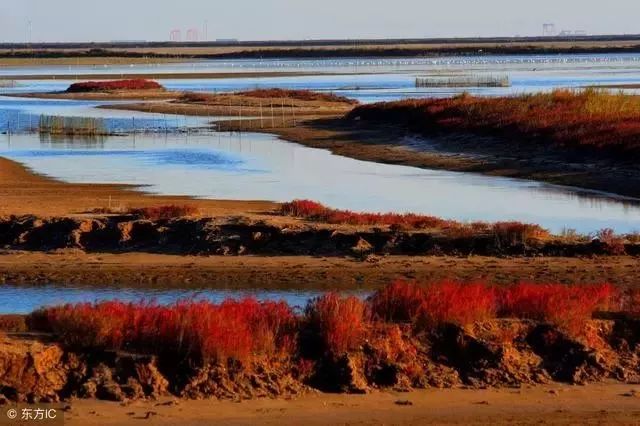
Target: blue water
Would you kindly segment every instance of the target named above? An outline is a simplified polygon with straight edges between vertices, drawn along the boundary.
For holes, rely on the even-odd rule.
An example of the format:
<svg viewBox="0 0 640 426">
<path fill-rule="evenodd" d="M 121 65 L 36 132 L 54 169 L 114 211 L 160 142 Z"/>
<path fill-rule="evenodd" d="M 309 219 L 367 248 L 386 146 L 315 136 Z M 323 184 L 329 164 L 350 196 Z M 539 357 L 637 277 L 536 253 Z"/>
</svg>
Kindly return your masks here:
<svg viewBox="0 0 640 426">
<path fill-rule="evenodd" d="M 443 97 L 455 95 L 464 91 L 483 96 L 493 96 L 551 90 L 560 87 L 578 87 L 608 84 L 640 84 L 640 54 L 594 54 L 590 55 L 491 55 L 479 57 L 457 56 L 438 58 L 381 58 L 286 60 L 217 60 L 178 64 L 145 64 L 108 66 L 79 66 L 11 67 L 0 69 L 0 75 L 23 74 L 67 74 L 69 79 L 62 81 L 19 81 L 17 87 L 0 89 L 0 93 L 39 92 L 64 90 L 72 82 L 74 74 L 109 73 L 143 73 L 248 72 L 266 71 L 271 72 L 311 72 L 317 75 L 294 77 L 227 78 L 223 79 L 159 79 L 161 83 L 170 89 L 181 90 L 218 92 L 250 89 L 258 87 L 274 87 L 330 91 L 366 102 L 401 99 L 413 97 Z M 512 88 L 415 88 L 416 75 L 443 75 L 478 74 L 506 74 L 511 78 Z M 332 73 L 344 73 L 348 75 L 329 75 Z"/>
<path fill-rule="evenodd" d="M 81 287 L 48 285 L 44 286 L 16 286 L 5 284 L 0 287 L 0 313 L 7 314 L 26 314 L 43 307 L 60 305 L 70 303 L 88 303 L 113 300 L 118 300 L 128 302 L 153 301 L 159 304 L 167 305 L 180 300 L 190 299 L 203 300 L 219 303 L 229 298 L 240 299 L 247 297 L 252 297 L 262 301 L 284 301 L 294 308 L 300 309 L 304 307 L 310 299 L 320 296 L 325 292 L 318 290 L 273 290 L 257 289 L 253 290 L 221 289 L 177 289 L 143 288 L 97 287 Z M 368 292 L 350 291 L 349 294 L 367 296 Z"/>
<path fill-rule="evenodd" d="M 540 224 L 557 233 L 570 227 L 586 234 L 604 228 L 613 228 L 620 232 L 640 231 L 640 206 L 614 199 L 596 197 L 592 194 L 531 181 L 425 169 L 360 161 L 334 155 L 324 150 L 309 148 L 279 140 L 271 135 L 246 133 L 155 134 L 151 133 L 91 140 L 39 138 L 34 134 L 0 135 L 0 155 L 21 162 L 37 172 L 70 182 L 85 183 L 118 183 L 139 185 L 151 193 L 214 199 L 287 201 L 298 198 L 317 200 L 333 207 L 361 211 L 421 213 L 464 221 L 490 221 L 517 220 Z"/>
<path fill-rule="evenodd" d="M 179 116 L 175 115 L 101 109 L 95 108 L 100 105 L 121 103 L 119 102 L 104 102 L 6 97 L 0 96 L 0 133 L 12 132 L 10 133 L 36 131 L 41 116 L 89 117 L 102 119 L 104 126 L 109 132 L 118 133 L 125 133 L 135 131 L 145 132 L 149 131 L 164 132 L 182 131 L 187 128 L 207 127 L 208 118 Z"/>
</svg>

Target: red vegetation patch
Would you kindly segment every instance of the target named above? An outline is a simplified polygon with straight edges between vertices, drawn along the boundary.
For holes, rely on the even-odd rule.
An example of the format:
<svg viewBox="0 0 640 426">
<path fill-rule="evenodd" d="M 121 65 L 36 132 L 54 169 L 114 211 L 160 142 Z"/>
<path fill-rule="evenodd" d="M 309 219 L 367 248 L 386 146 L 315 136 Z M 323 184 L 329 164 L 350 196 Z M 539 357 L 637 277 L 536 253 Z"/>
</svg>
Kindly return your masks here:
<svg viewBox="0 0 640 426">
<path fill-rule="evenodd" d="M 320 346 L 320 349 L 328 353 L 339 355 L 345 352 L 356 349 L 362 344 L 366 331 L 366 305 L 362 300 L 356 297 L 343 297 L 335 293 L 330 293 L 310 301 L 305 310 L 305 327 L 310 334 L 314 344 Z"/>
<path fill-rule="evenodd" d="M 548 322 L 574 332 L 578 332 L 585 321 L 591 319 L 594 312 L 620 307 L 620 295 L 614 286 L 608 284 L 596 285 L 532 284 L 523 283 L 502 288 L 494 287 L 480 283 L 466 284 L 446 281 L 428 285 L 419 285 L 415 283 L 397 282 L 378 291 L 369 300 L 373 317 L 389 322 L 408 322 L 423 327 L 446 323 L 469 324 L 498 317 L 525 319 Z M 629 294 L 631 298 L 637 297 L 634 292 Z"/>
<path fill-rule="evenodd" d="M 163 220 L 189 216 L 192 216 L 198 213 L 198 209 L 192 206 L 186 205 L 166 205 L 162 206 L 158 206 L 130 209 L 126 212 L 149 220 Z"/>
<path fill-rule="evenodd" d="M 102 81 L 90 81 L 71 84 L 66 91 L 70 93 L 103 92 L 125 90 L 131 91 L 142 90 L 160 90 L 164 89 L 162 85 L 154 81 L 142 79 L 132 79 L 128 80 Z"/>
<path fill-rule="evenodd" d="M 251 98 L 268 99 L 289 99 L 301 101 L 336 103 L 342 103 L 352 105 L 358 104 L 358 101 L 330 93 L 324 93 L 305 90 L 291 90 L 285 89 L 271 88 L 269 89 L 259 89 L 219 95 L 215 94 L 190 92 L 185 93 L 180 96 L 179 101 L 189 103 L 204 103 L 213 101 L 222 96 L 239 96 Z"/>
<path fill-rule="evenodd" d="M 45 323 L 68 346 L 78 348 L 120 349 L 167 355 L 176 360 L 190 359 L 202 362 L 222 362 L 229 358 L 244 360 L 255 355 L 273 355 L 279 353 L 290 353 L 294 351 L 296 318 L 291 308 L 284 303 L 267 302 L 261 303 L 252 298 L 239 301 L 229 300 L 219 304 L 202 301 L 183 301 L 170 306 L 160 306 L 155 304 L 111 302 L 71 305 L 45 309 L 34 314 L 39 323 Z"/>
<path fill-rule="evenodd" d="M 406 125 L 414 130 L 430 133 L 442 131 L 465 131 L 502 137 L 512 141 L 519 141 L 571 150 L 584 150 L 628 160 L 635 158 L 640 154 L 640 96 L 610 93 L 591 89 L 582 91 L 558 90 L 548 93 L 510 97 L 489 98 L 466 95 L 444 99 L 408 100 L 359 106 L 347 115 L 347 119 L 358 119 Z"/>
<path fill-rule="evenodd" d="M 332 93 L 325 93 L 306 90 L 278 89 L 280 88 L 270 88 L 268 89 L 257 89 L 248 91 L 238 92 L 237 95 L 258 98 L 286 98 L 304 101 L 317 101 L 337 103 L 358 104 L 358 101 L 342 96 L 336 95 Z"/>
<path fill-rule="evenodd" d="M 487 285 L 479 283 L 466 284 L 448 281 L 423 286 L 413 283 L 397 282 L 375 293 L 369 301 L 374 318 L 378 318 L 393 322 L 408 322 L 416 324 L 422 328 L 426 328 L 445 323 L 454 323 L 463 325 L 495 318 L 497 309 L 498 294 L 496 289 Z"/>
<path fill-rule="evenodd" d="M 480 283 L 467 284 L 447 281 L 428 285 L 403 282 L 397 282 L 378 291 L 367 300 L 330 293 L 309 302 L 301 316 L 283 302 L 259 302 L 254 299 L 230 300 L 217 304 L 204 301 L 183 301 L 165 307 L 152 303 L 105 302 L 94 304 L 78 304 L 43 309 L 32 314 L 27 322 L 32 330 L 47 330 L 56 334 L 63 344 L 76 349 L 122 350 L 160 355 L 173 362 L 219 363 L 232 359 L 243 361 L 267 357 L 316 359 L 325 355 L 339 357 L 348 352 L 358 350 L 370 339 L 383 330 L 399 332 L 392 324 L 406 323 L 402 330 L 429 331 L 448 323 L 464 326 L 497 318 L 528 319 L 552 324 L 576 336 L 585 333 L 585 324 L 595 312 L 632 305 L 629 312 L 636 308 L 638 293 L 623 294 L 610 285 L 520 284 L 503 288 Z"/>
<path fill-rule="evenodd" d="M 347 210 L 340 210 L 329 208 L 317 202 L 309 200 L 296 200 L 281 204 L 279 212 L 283 215 L 302 218 L 313 221 L 332 224 L 367 225 L 391 226 L 409 229 L 426 229 L 430 228 L 444 230 L 454 237 L 472 236 L 484 233 L 493 233 L 498 241 L 507 244 L 525 243 L 534 239 L 544 240 L 550 236 L 549 232 L 538 225 L 518 222 L 499 222 L 492 224 L 481 222 L 476 222 L 468 224 L 431 216 L 408 213 L 403 214 L 391 213 L 360 213 Z"/>
<path fill-rule="evenodd" d="M 574 332 L 578 332 L 585 322 L 592 318 L 593 313 L 599 310 L 608 310 L 612 305 L 617 304 L 618 294 L 614 286 L 608 284 L 596 285 L 530 284 L 522 283 L 501 290 L 501 298 L 499 311 L 501 316 L 535 320 L 548 322 L 565 328 Z"/>
</svg>

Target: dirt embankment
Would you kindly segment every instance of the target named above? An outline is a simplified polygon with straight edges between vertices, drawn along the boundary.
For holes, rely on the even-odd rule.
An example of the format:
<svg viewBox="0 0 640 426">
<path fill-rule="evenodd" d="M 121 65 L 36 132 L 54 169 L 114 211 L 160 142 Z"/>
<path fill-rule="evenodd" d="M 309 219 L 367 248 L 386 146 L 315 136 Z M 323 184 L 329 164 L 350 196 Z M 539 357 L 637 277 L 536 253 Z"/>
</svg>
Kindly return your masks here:
<svg viewBox="0 0 640 426">
<path fill-rule="evenodd" d="M 217 364 L 187 364 L 160 357 L 112 352 L 78 352 L 56 343 L 54 336 L 28 337 L 4 337 L 0 343 L 0 392 L 11 401 L 47 402 L 73 397 L 117 401 L 152 399 L 170 395 L 188 399 L 212 398 L 238 400 L 266 397 L 291 397 L 314 389 L 327 392 L 366 393 L 379 389 L 406 391 L 414 389 L 468 387 L 478 389 L 489 387 L 517 387 L 554 383 L 586 384 L 611 380 L 621 383 L 637 383 L 640 378 L 640 323 L 636 320 L 619 319 L 615 320 L 592 320 L 586 325 L 588 332 L 585 338 L 575 338 L 550 325 L 522 320 L 495 320 L 467 326 L 443 325 L 424 333 L 416 334 L 406 327 L 380 328 L 361 348 L 341 354 L 317 353 L 303 360 L 277 357 L 243 362 L 233 361 Z M 13 318 L 12 328 L 21 328 L 19 318 Z"/>
<path fill-rule="evenodd" d="M 523 237 L 516 233 L 504 233 L 482 232 L 474 234 L 450 235 L 438 230 L 423 230 L 407 231 L 386 227 L 364 227 L 360 229 L 349 226 L 295 223 L 281 224 L 243 218 L 184 218 L 153 220 L 142 219 L 129 215 L 85 218 L 40 218 L 32 216 L 12 217 L 0 219 L 0 245 L 11 250 L 46 251 L 64 249 L 78 249 L 90 252 L 140 252 L 191 255 L 257 255 L 280 256 L 284 255 L 351 256 L 361 257 L 387 255 L 522 256 L 553 256 L 568 257 L 624 254 L 634 256 L 640 255 L 640 244 L 597 240 L 571 242 L 556 238 Z"/>
</svg>

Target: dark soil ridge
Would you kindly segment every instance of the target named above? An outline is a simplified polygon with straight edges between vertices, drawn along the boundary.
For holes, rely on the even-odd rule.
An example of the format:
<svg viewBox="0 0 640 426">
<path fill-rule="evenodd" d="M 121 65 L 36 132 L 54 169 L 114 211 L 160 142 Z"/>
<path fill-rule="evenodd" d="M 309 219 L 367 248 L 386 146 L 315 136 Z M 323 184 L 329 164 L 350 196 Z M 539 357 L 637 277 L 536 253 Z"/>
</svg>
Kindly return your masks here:
<svg viewBox="0 0 640 426">
<path fill-rule="evenodd" d="M 72 398 L 99 399 L 117 401 L 152 399 L 167 396 L 190 399 L 216 398 L 233 400 L 290 397 L 309 391 L 364 393 L 382 389 L 409 391 L 413 389 L 465 387 L 469 388 L 514 387 L 554 383 L 585 384 L 612 380 L 622 383 L 637 383 L 640 379 L 640 320 L 620 319 L 614 320 L 591 320 L 585 326 L 585 337 L 576 338 L 551 325 L 523 320 L 495 320 L 464 327 L 448 324 L 423 333 L 415 333 L 406 326 L 380 326 L 361 347 L 348 353 L 334 354 L 318 352 L 286 358 L 255 359 L 245 362 L 230 360 L 221 364 L 188 365 L 185 361 L 164 359 L 155 356 L 94 350 L 81 352 L 61 346 L 52 335 L 13 335 L 0 339 L 0 400 L 24 402 L 55 402 Z"/>
<path fill-rule="evenodd" d="M 154 221 L 139 219 L 128 215 L 88 218 L 40 218 L 32 216 L 11 217 L 0 219 L 0 247 L 11 250 L 50 251 L 61 249 L 79 249 L 88 252 L 118 253 L 135 252 L 193 255 L 295 255 L 358 256 L 364 258 L 369 255 L 448 255 L 465 256 L 474 255 L 497 256 L 561 256 L 565 257 L 622 254 L 640 256 L 640 244 L 607 243 L 596 239 L 586 242 L 564 242 L 557 238 L 546 240 L 530 239 L 523 241 L 517 236 L 508 237 L 491 234 L 478 234 L 459 236 L 451 236 L 437 230 L 408 231 L 385 227 L 360 230 L 348 227 L 305 224 L 290 226 L 250 220 L 245 218 L 182 218 Z"/>
</svg>

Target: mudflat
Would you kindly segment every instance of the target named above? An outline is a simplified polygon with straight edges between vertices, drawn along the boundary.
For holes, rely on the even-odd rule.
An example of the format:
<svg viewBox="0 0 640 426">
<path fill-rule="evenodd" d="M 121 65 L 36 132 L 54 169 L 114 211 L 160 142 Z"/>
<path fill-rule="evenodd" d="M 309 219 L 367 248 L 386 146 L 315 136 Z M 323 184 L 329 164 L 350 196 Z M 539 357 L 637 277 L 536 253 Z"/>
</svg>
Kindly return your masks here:
<svg viewBox="0 0 640 426">
<path fill-rule="evenodd" d="M 189 204 L 201 209 L 203 214 L 215 216 L 222 215 L 253 214 L 251 213 L 274 210 L 276 203 L 262 201 L 195 200 L 189 197 L 167 196 L 157 196 L 143 192 L 144 188 L 125 185 L 97 184 L 70 184 L 34 173 L 19 163 L 0 157 L 0 211 L 0 215 L 18 215 L 31 214 L 48 217 L 80 214 L 97 208 L 143 206 L 166 204 Z"/>
<path fill-rule="evenodd" d="M 185 401 L 165 400 L 122 404 L 91 400 L 73 401 L 65 415 L 65 423 L 71 425 L 130 425 L 143 423 L 147 425 L 191 425 L 214 424 L 237 425 L 253 424 L 276 425 L 415 425 L 438 424 L 468 425 L 481 424 L 504 425 L 530 425 L 537 424 L 569 425 L 636 424 L 640 421 L 640 400 L 637 393 L 638 386 L 613 384 L 598 384 L 586 386 L 556 385 L 517 389 L 466 390 L 462 389 L 416 391 L 411 393 L 380 392 L 364 395 L 311 394 L 290 400 L 254 400 L 247 402 L 230 402 L 210 400 L 198 401 Z"/>
<path fill-rule="evenodd" d="M 636 258 L 628 256 L 606 257 L 592 259 L 559 257 L 537 258 L 516 258 L 432 256 L 388 256 L 371 262 L 342 257 L 286 256 L 189 256 L 143 253 L 85 253 L 79 250 L 68 250 L 51 253 L 35 252 L 0 252 L 0 283 L 92 285 L 117 285 L 135 287 L 164 287 L 253 288 L 296 289 L 370 289 L 379 288 L 396 279 L 414 280 L 428 282 L 444 279 L 479 280 L 500 284 L 508 284 L 520 281 L 533 282 L 596 283 L 611 282 L 623 287 L 637 286 L 637 278 L 640 274 L 640 264 Z"/>
</svg>

